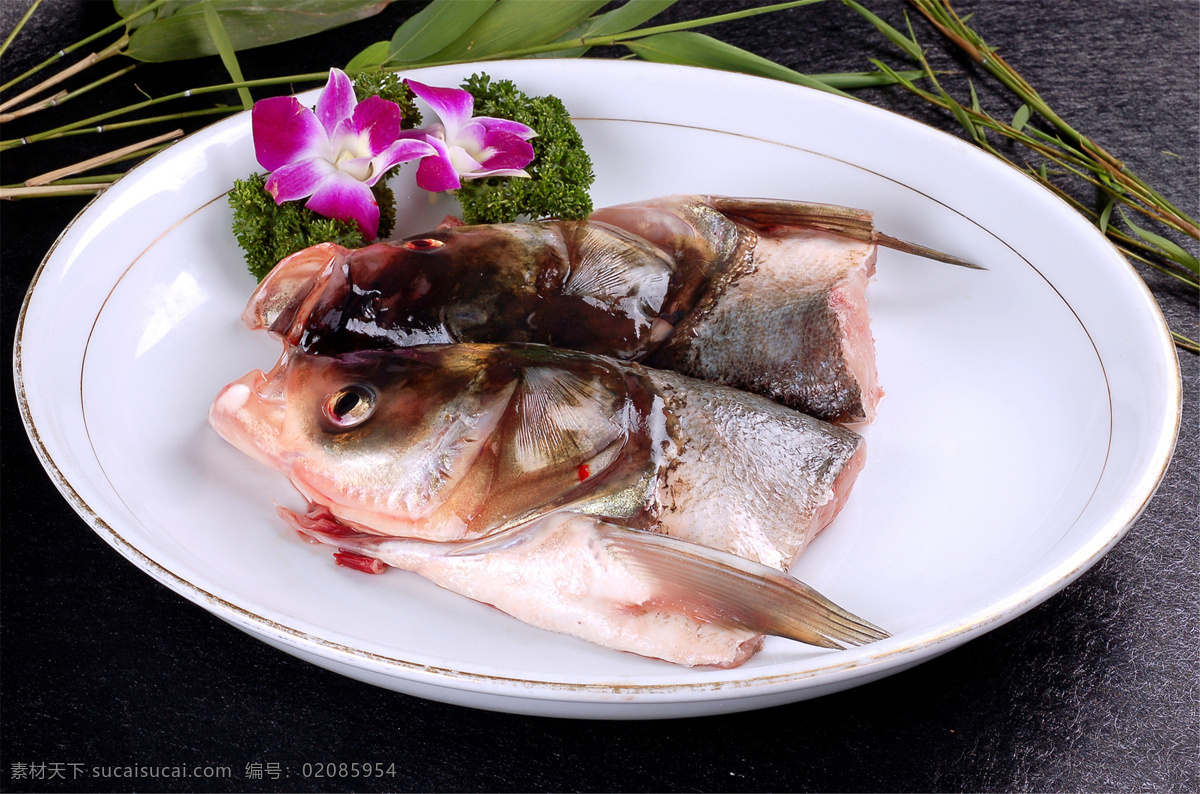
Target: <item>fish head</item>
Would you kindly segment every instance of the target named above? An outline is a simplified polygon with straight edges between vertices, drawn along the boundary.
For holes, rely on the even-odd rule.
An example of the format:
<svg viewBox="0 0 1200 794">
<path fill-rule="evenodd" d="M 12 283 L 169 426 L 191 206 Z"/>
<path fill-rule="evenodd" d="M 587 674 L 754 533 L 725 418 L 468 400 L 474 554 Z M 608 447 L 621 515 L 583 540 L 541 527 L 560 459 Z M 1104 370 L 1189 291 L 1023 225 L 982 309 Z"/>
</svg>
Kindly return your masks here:
<svg viewBox="0 0 1200 794">
<path fill-rule="evenodd" d="M 250 456 L 283 472 L 310 503 L 328 508 L 339 519 L 376 532 L 439 540 L 488 534 L 561 508 L 627 518 L 646 508 L 646 494 L 663 462 L 660 449 L 661 404 L 639 373 L 605 359 L 538 346 L 474 345 L 432 345 L 319 357 L 290 347 L 270 372 L 253 371 L 223 389 L 210 408 L 210 425 L 227 441 Z"/>
<path fill-rule="evenodd" d="M 287 343 L 311 352 L 334 355 L 354 350 L 495 339 L 522 340 L 496 331 L 497 327 L 521 327 L 541 284 L 554 281 L 567 269 L 561 243 L 546 224 L 499 224 L 438 229 L 398 241 L 383 242 L 353 250 L 331 243 L 316 245 L 281 260 L 250 298 L 242 318 L 251 329 L 267 329 Z"/>
<path fill-rule="evenodd" d="M 223 388 L 210 408 L 209 421 L 217 433 L 250 457 L 282 471 L 310 502 L 331 508 L 337 516 L 370 528 L 387 530 L 426 520 L 444 504 L 484 450 L 517 385 L 511 376 L 486 366 L 468 351 L 438 351 L 416 348 L 393 351 L 370 351 L 337 357 L 312 356 L 290 347 L 273 369 L 266 373 L 256 370 Z"/>
</svg>

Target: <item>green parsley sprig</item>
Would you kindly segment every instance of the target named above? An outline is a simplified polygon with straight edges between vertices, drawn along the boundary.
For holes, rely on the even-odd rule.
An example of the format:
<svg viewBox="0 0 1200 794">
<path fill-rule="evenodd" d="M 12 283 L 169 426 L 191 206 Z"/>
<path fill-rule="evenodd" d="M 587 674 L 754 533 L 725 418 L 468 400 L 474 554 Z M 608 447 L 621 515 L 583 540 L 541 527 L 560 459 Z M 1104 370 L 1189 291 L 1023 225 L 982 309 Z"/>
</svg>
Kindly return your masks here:
<svg viewBox="0 0 1200 794">
<path fill-rule="evenodd" d="M 475 99 L 475 115 L 509 119 L 529 126 L 539 134 L 530 141 L 534 150 L 534 159 L 527 168 L 530 178 L 489 178 L 465 181 L 456 193 L 462 207 L 462 218 L 467 224 L 512 222 L 521 217 L 530 218 L 583 219 L 591 213 L 593 206 L 589 191 L 595 179 L 592 163 L 584 148 L 582 140 L 561 100 L 553 96 L 529 97 L 508 80 L 493 81 L 487 74 L 476 73 L 461 84 Z"/>
</svg>

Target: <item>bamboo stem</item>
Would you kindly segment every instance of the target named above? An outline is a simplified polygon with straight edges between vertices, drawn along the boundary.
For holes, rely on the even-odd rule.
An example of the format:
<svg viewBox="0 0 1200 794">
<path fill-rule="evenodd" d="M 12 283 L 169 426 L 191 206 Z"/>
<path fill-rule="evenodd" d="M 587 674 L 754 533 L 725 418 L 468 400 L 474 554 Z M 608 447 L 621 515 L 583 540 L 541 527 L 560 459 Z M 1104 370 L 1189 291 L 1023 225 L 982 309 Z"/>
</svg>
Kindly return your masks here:
<svg viewBox="0 0 1200 794">
<path fill-rule="evenodd" d="M 209 115 L 222 114 L 229 114 L 241 112 L 241 107 L 222 105 L 216 107 L 150 117 L 123 122 L 118 122 L 94 127 L 71 130 L 52 137 L 64 137 L 89 134 L 94 134 L 148 125 L 166 121 L 172 121 Z"/>
<path fill-rule="evenodd" d="M 106 182 L 72 185 L 54 185 L 31 187 L 0 188 L 0 200 L 9 200 L 25 198 L 52 196 L 88 195 L 98 192 L 108 187 L 110 183 Z"/>
<path fill-rule="evenodd" d="M 61 105 L 97 87 L 129 73 L 135 69 L 136 65 L 131 65 L 96 80 L 80 88 L 69 91 L 61 91 L 52 98 L 53 102 L 48 101 L 6 114 L 0 115 L 0 123 L 40 110 Z"/>
<path fill-rule="evenodd" d="M 70 53 L 87 45 L 124 26 L 132 20 L 155 11 L 172 0 L 154 0 L 150 4 L 108 26 L 103 29 L 60 51 L 46 60 L 0 86 L 0 91 L 4 91 L 19 83 L 44 68 L 56 62 Z"/>
<path fill-rule="evenodd" d="M 58 137 L 65 133 L 95 125 L 99 122 L 170 101 L 245 87 L 250 88 L 286 84 L 298 82 L 322 82 L 328 79 L 328 72 L 320 72 L 274 78 L 267 78 L 199 87 L 147 100 L 93 116 L 79 121 L 19 139 L 0 140 L 0 151 L 27 144 Z"/>
<path fill-rule="evenodd" d="M 129 41 L 128 35 L 123 36 L 98 53 L 92 53 L 79 61 L 20 94 L 0 104 L 0 111 L 4 111 L 17 104 L 50 88 L 108 57 L 118 54 Z"/>
<path fill-rule="evenodd" d="M 182 136 L 183 132 L 180 128 L 173 131 L 142 142 L 136 143 L 90 159 L 43 174 L 25 181 L 25 187 L 34 187 L 43 186 L 57 179 L 86 171 L 112 162 L 126 156 L 162 142 Z"/>
<path fill-rule="evenodd" d="M 36 112 L 47 108 L 56 106 L 62 100 L 68 96 L 67 90 L 62 90 L 48 98 L 34 104 L 26 106 L 15 111 L 0 114 L 0 123 L 4 123 Z"/>
<path fill-rule="evenodd" d="M 109 174 L 99 174 L 81 177 L 62 178 L 54 181 L 48 186 L 74 186 L 114 182 L 123 177 L 124 173 L 113 173 Z M 26 187 L 21 183 L 0 185 L 0 189 L 14 189 Z"/>
</svg>

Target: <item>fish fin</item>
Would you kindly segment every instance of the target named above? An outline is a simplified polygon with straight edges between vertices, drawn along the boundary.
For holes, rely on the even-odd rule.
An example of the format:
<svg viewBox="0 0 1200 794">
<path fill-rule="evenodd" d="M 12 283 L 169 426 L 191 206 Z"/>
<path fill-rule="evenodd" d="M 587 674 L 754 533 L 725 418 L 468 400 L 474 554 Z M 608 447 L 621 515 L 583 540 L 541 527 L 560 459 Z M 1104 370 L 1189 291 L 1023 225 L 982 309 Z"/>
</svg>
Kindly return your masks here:
<svg viewBox="0 0 1200 794">
<path fill-rule="evenodd" d="M 614 413 L 611 397 L 597 379 L 562 368 L 537 366 L 524 368 L 518 397 L 520 417 L 514 435 L 514 451 L 516 462 L 526 471 L 534 471 L 559 464 L 565 460 L 586 459 L 611 444 L 625 432 Z"/>
<path fill-rule="evenodd" d="M 313 281 L 332 260 L 346 253 L 348 249 L 333 243 L 321 243 L 291 254 L 280 261 L 265 277 L 251 296 L 242 314 L 243 322 L 253 330 L 270 328 L 281 313 L 295 304 L 300 299 L 314 290 Z"/>
<path fill-rule="evenodd" d="M 835 205 L 774 199 L 740 198 L 713 196 L 708 198 L 708 204 L 731 219 L 752 227 L 760 231 L 767 231 L 779 227 L 787 227 L 829 232 L 864 242 L 872 242 L 874 238 L 873 214 L 869 211 Z"/>
<path fill-rule="evenodd" d="M 671 276 L 671 263 L 662 251 L 645 240 L 617 227 L 600 223 L 584 224 L 579 231 L 580 239 L 573 239 L 574 258 L 561 294 L 584 298 L 590 297 L 617 303 L 627 298 L 654 291 L 656 285 L 659 293 L 657 302 L 660 306 Z M 653 303 L 653 298 L 648 297 L 647 301 Z"/>
<path fill-rule="evenodd" d="M 601 526 L 609 549 L 624 564 L 659 583 L 664 592 L 664 600 L 702 620 L 795 640 L 825 648 L 841 648 L 865 644 L 890 637 L 888 632 L 841 608 L 810 587 L 781 571 L 729 554 L 666 536 L 605 524 Z"/>
<path fill-rule="evenodd" d="M 887 248 L 957 266 L 985 271 L 984 267 L 922 245 L 908 242 L 877 231 L 874 226 L 873 215 L 868 211 L 835 205 L 770 199 L 715 197 L 709 199 L 711 206 L 732 219 L 751 226 L 761 231 L 776 227 L 790 227 L 828 232 L 863 242 L 871 242 Z"/>
<path fill-rule="evenodd" d="M 987 270 L 987 268 L 939 251 L 923 246 L 894 238 L 879 232 L 875 232 L 875 240 L 878 245 L 902 252 L 956 266 L 977 270 Z"/>
</svg>

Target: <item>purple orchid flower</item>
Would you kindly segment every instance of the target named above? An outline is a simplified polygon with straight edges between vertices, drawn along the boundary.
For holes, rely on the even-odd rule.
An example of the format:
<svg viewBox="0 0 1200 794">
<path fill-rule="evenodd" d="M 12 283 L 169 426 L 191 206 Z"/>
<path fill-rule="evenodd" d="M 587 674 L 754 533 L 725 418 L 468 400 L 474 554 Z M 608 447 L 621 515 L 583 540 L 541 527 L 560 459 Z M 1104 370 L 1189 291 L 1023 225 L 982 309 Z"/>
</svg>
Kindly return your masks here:
<svg viewBox="0 0 1200 794">
<path fill-rule="evenodd" d="M 264 185 L 278 203 L 310 197 L 304 206 L 325 217 L 355 222 L 369 241 L 378 235 L 379 209 L 371 189 L 386 172 L 397 164 L 438 155 L 438 150 L 427 141 L 401 135 L 401 112 L 398 104 L 373 96 L 358 103 L 349 77 L 339 69 L 331 69 L 328 82 L 318 99 L 315 112 L 301 105 L 294 97 L 274 97 L 256 102 L 252 111 L 252 130 L 258 162 L 272 173 Z"/>
<path fill-rule="evenodd" d="M 524 168 L 533 160 L 534 152 L 528 140 L 536 136 L 536 132 L 528 126 L 511 120 L 473 116 L 474 97 L 467 90 L 429 86 L 407 78 L 406 84 L 437 113 L 441 122 L 401 135 L 421 138 L 436 151 L 420 160 L 416 174 L 416 184 L 423 189 L 436 192 L 461 188 L 461 180 L 496 176 L 529 177 Z"/>
</svg>

